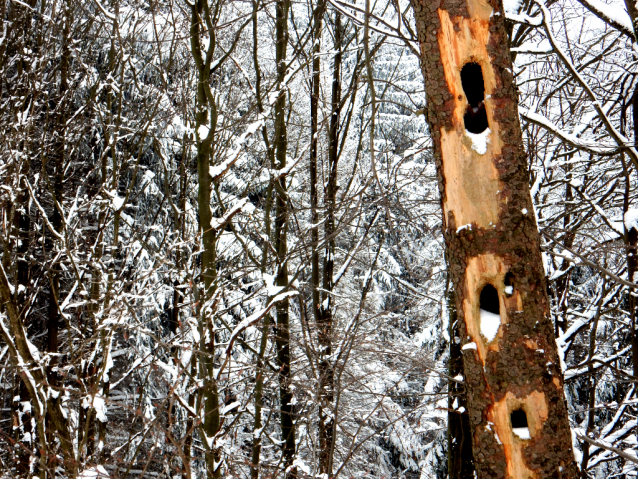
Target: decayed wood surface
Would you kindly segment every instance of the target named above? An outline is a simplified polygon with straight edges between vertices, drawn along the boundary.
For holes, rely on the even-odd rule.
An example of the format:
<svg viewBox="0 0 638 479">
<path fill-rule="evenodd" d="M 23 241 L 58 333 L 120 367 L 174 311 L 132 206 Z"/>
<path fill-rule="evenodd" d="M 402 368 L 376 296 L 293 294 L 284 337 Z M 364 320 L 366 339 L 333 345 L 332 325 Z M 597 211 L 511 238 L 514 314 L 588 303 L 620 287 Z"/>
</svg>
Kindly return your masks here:
<svg viewBox="0 0 638 479">
<path fill-rule="evenodd" d="M 574 460 L 561 371 L 551 324 L 538 232 L 529 191 L 526 159 L 517 110 L 517 94 L 514 86 L 501 2 L 496 0 L 412 0 L 417 23 L 427 95 L 427 116 L 433 138 L 443 212 L 443 224 L 461 338 L 474 461 L 479 478 L 569 478 L 580 476 Z M 471 136 L 466 131 L 464 118 L 469 103 L 461 79 L 461 69 L 468 63 L 480 64 L 485 89 L 483 102 L 489 127 L 487 148 L 473 148 Z M 486 285 L 493 285 L 498 295 L 499 327 L 493 338 L 486 337 L 481 327 L 481 292 Z M 513 412 L 526 417 L 529 440 L 516 434 L 511 426 Z"/>
</svg>

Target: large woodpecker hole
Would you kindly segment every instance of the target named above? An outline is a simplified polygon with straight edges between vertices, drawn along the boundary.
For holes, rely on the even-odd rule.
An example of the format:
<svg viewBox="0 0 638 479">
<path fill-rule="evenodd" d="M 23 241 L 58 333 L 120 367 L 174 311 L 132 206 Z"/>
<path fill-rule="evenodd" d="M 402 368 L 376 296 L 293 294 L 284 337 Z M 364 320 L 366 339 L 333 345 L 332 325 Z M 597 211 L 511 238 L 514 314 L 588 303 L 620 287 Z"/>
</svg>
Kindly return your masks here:
<svg viewBox="0 0 638 479">
<path fill-rule="evenodd" d="M 495 287 L 490 284 L 486 284 L 481 291 L 479 300 L 480 314 L 480 329 L 482 336 L 486 338 L 489 343 L 496 339 L 501 323 L 499 301 L 498 293 Z"/>
<path fill-rule="evenodd" d="M 498 293 L 495 287 L 488 283 L 482 290 L 480 296 L 480 309 L 481 309 L 496 315 L 500 314 L 500 309 Z"/>
<path fill-rule="evenodd" d="M 476 63 L 472 62 L 465 64 L 461 71 L 461 78 L 462 86 L 468 102 L 468 106 L 464 118 L 464 122 L 466 130 L 472 133 L 477 134 L 484 132 L 488 127 L 487 116 L 484 103 L 485 95 L 485 89 L 481 66 Z"/>
<path fill-rule="evenodd" d="M 512 428 L 512 432 L 521 439 L 525 440 L 529 440 L 531 438 L 526 414 L 524 410 L 518 409 L 511 413 L 510 417 Z"/>
<path fill-rule="evenodd" d="M 519 428 L 528 427 L 528 423 L 525 411 L 521 409 L 517 409 L 511 413 L 511 420 L 512 428 Z"/>
</svg>

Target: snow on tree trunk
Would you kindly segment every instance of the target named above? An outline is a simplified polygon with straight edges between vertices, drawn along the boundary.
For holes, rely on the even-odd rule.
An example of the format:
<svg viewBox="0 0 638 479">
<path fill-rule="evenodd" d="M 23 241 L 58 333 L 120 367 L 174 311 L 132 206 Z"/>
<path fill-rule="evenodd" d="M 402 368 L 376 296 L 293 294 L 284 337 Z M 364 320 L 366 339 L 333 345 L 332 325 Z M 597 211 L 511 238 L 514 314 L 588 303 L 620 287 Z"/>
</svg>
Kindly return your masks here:
<svg viewBox="0 0 638 479">
<path fill-rule="evenodd" d="M 539 237 L 529 190 L 527 167 L 517 109 L 517 94 L 514 83 L 501 2 L 481 0 L 412 0 L 420 43 L 427 98 L 427 115 L 433 140 L 443 212 L 443 226 L 448 252 L 450 277 L 454 287 L 461 339 L 475 466 L 479 478 L 513 478 L 578 477 L 579 473 L 574 460 L 560 365 L 551 323 Z"/>
</svg>

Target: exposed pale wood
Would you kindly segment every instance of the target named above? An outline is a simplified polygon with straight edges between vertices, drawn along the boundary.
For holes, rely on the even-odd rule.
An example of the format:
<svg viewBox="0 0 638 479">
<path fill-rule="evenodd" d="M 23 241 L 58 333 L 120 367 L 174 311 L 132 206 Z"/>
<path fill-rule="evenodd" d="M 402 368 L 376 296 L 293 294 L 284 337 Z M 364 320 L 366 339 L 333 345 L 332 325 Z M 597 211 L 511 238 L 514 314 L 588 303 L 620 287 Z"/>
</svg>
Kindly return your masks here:
<svg viewBox="0 0 638 479">
<path fill-rule="evenodd" d="M 502 152 L 498 126 L 493 117 L 493 109 L 490 97 L 495 87 L 495 77 L 486 48 L 489 34 L 489 14 L 485 19 L 485 11 L 483 2 L 468 2 L 481 4 L 474 8 L 483 14 L 478 18 L 450 17 L 445 10 L 438 10 L 441 23 L 441 30 L 438 35 L 438 39 L 445 76 L 450 92 L 454 95 L 455 103 L 453 119 L 454 129 L 441 128 L 441 142 L 443 165 L 446 184 L 446 193 L 444 201 L 445 217 L 449 218 L 449 211 L 453 212 L 458 226 L 474 223 L 480 227 L 488 227 L 498 221 L 499 216 L 498 197 L 502 189 L 498 172 L 491 159 Z M 471 148 L 471 141 L 465 133 L 464 116 L 468 103 L 462 86 L 460 72 L 463 66 L 473 61 L 482 67 L 485 89 L 485 103 L 490 131 L 486 154 L 481 155 Z"/>
<path fill-rule="evenodd" d="M 538 349 L 538 344 L 535 340 L 531 339 L 525 339 L 523 342 L 528 348 L 534 350 Z"/>
<path fill-rule="evenodd" d="M 498 341 L 502 336 L 502 326 L 491 343 L 481 334 L 480 315 L 480 292 L 487 284 L 491 284 L 497 290 L 499 298 L 501 322 L 502 325 L 508 323 L 507 310 L 519 311 L 522 307 L 522 298 L 519 292 L 515 288 L 512 296 L 507 297 L 504 292 L 504 279 L 508 269 L 501 258 L 492 254 L 479 255 L 469 259 L 466 270 L 466 297 L 463 308 L 466 327 L 470 340 L 476 343 L 479 357 L 485 366 L 487 351 L 499 351 Z"/>
<path fill-rule="evenodd" d="M 511 413 L 518 409 L 525 410 L 531 439 L 539 435 L 544 423 L 548 416 L 548 408 L 544 393 L 534 391 L 522 399 L 509 392 L 501 401 L 495 402 L 494 406 L 488 413 L 489 420 L 493 423 L 494 430 L 503 445 L 507 461 L 507 468 L 510 478 L 533 479 L 538 476 L 526 466 L 523 455 L 523 449 L 528 441 L 520 438 L 513 433 L 510 418 Z"/>
</svg>

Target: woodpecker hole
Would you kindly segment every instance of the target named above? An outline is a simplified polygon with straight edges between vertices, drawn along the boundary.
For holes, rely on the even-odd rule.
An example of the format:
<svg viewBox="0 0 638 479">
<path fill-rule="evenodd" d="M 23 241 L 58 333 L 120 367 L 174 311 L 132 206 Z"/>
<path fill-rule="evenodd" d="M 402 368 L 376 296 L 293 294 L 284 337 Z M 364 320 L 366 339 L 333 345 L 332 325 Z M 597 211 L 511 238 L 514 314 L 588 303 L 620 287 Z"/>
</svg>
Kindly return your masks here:
<svg viewBox="0 0 638 479">
<path fill-rule="evenodd" d="M 472 62 L 465 64 L 461 71 L 461 78 L 462 86 L 468 102 L 468 106 L 464 118 L 464 122 L 466 130 L 472 133 L 477 134 L 484 132 L 488 127 L 487 116 L 484 103 L 485 95 L 485 89 L 481 66 L 476 63 Z"/>
<path fill-rule="evenodd" d="M 506 297 L 510 297 L 514 294 L 513 274 L 509 272 L 505 274 L 504 283 L 504 287 L 505 285 L 504 292 Z"/>
<path fill-rule="evenodd" d="M 511 413 L 511 422 L 512 428 L 528 428 L 528 423 L 525 411 L 521 409 L 517 409 Z"/>
<path fill-rule="evenodd" d="M 480 294 L 480 309 L 484 310 L 497 315 L 500 314 L 500 309 L 498 293 L 495 287 L 488 283 L 482 290 Z"/>
</svg>

